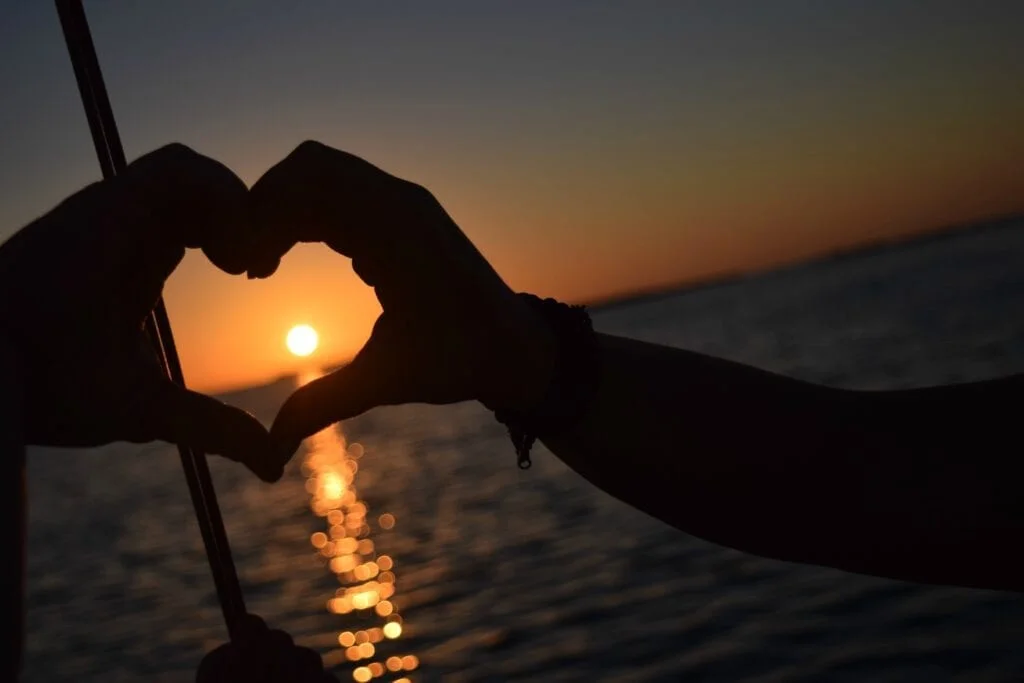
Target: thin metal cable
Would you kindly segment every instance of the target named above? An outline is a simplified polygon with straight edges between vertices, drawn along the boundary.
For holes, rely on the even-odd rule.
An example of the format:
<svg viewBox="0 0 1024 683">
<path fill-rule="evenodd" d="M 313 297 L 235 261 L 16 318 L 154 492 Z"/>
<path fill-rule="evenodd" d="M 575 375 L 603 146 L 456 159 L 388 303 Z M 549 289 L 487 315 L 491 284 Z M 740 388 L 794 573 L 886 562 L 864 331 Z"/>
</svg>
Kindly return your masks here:
<svg viewBox="0 0 1024 683">
<path fill-rule="evenodd" d="M 124 170 L 127 165 L 81 0 L 56 0 L 57 9 L 99 162 L 104 178 L 111 178 Z M 180 445 L 179 452 L 229 636 L 235 641 L 238 634 L 237 630 L 246 611 L 243 597 L 205 454 Z M 185 383 L 164 302 L 161 298 L 146 322 L 146 330 L 169 378 L 183 387 Z"/>
</svg>

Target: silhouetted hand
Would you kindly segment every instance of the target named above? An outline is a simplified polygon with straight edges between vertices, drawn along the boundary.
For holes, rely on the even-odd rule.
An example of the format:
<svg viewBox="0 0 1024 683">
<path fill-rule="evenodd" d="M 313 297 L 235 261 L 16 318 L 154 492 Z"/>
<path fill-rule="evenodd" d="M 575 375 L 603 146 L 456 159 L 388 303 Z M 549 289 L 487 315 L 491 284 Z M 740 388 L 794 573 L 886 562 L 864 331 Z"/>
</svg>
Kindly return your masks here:
<svg viewBox="0 0 1024 683">
<path fill-rule="evenodd" d="M 247 615 L 239 642 L 224 644 L 206 655 L 202 661 L 196 675 L 196 683 L 337 683 L 337 679 L 325 671 L 319 654 L 310 649 L 297 646 L 288 634 L 279 630 L 269 630 L 261 618 L 254 615 Z"/>
<path fill-rule="evenodd" d="M 296 242 L 322 242 L 351 259 L 355 272 L 375 290 L 383 310 L 366 345 L 349 365 L 298 390 L 284 405 L 271 431 L 287 448 L 328 425 L 380 405 L 419 402 L 440 404 L 476 399 L 492 407 L 524 407 L 543 392 L 550 361 L 548 332 L 529 308 L 518 299 L 425 188 L 390 175 L 359 158 L 314 142 L 306 142 L 262 177 L 251 190 L 255 222 L 260 226 L 248 275 L 265 278 L 274 272 L 281 258 Z"/>
<path fill-rule="evenodd" d="M 212 262 L 229 273 L 243 273 L 248 234 L 246 186 L 227 168 L 180 145 L 168 145 L 135 161 L 117 178 L 87 186 L 0 246 L 0 342 L 16 357 L 24 390 L 23 410 L 28 444 L 87 448 L 116 441 L 146 442 L 154 440 L 182 443 L 242 462 L 267 481 L 278 478 L 283 468 L 264 427 L 249 414 L 173 384 L 165 377 L 143 331 L 143 323 L 161 294 L 164 282 L 184 256 L 186 247 L 201 247 Z"/>
</svg>

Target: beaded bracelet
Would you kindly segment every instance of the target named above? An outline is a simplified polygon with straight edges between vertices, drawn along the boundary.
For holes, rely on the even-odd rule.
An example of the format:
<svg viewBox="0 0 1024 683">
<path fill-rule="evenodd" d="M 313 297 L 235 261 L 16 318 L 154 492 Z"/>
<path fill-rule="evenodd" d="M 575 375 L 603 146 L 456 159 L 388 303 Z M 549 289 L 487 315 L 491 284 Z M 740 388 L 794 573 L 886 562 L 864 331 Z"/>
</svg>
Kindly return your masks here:
<svg viewBox="0 0 1024 683">
<path fill-rule="evenodd" d="M 584 416 L 597 389 L 599 380 L 599 370 L 597 338 L 585 306 L 565 304 L 550 298 L 542 299 L 529 293 L 519 293 L 519 297 L 537 313 L 550 327 L 555 337 L 557 349 L 553 375 L 540 402 L 527 412 L 495 410 L 495 418 L 506 426 L 516 451 L 518 465 L 522 470 L 531 467 L 530 450 L 537 439 L 555 435 L 572 427 Z"/>
</svg>

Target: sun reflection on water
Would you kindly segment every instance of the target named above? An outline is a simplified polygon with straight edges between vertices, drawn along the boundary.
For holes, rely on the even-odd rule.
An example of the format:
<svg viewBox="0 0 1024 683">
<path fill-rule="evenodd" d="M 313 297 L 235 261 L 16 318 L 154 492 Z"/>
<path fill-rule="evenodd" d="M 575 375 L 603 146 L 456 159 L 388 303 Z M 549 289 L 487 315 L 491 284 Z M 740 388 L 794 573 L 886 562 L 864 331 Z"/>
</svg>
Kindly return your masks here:
<svg viewBox="0 0 1024 683">
<path fill-rule="evenodd" d="M 403 620 L 392 598 L 396 591 L 395 562 L 389 555 L 377 553 L 367 505 L 359 499 L 355 481 L 364 449 L 359 443 L 347 444 L 339 429 L 330 427 L 306 439 L 307 450 L 302 465 L 312 511 L 325 522 L 325 530 L 312 533 L 310 543 L 342 585 L 326 603 L 326 609 L 342 619 L 342 629 L 336 638 L 343 658 L 354 665 L 350 675 L 356 682 L 368 682 L 390 674 L 402 677 L 389 679 L 393 683 L 411 683 L 408 673 L 420 667 L 416 655 L 394 653 L 403 630 Z M 374 522 L 379 531 L 393 530 L 397 522 L 393 514 L 383 512 Z M 317 378 L 318 374 L 306 373 L 299 381 L 304 384 Z"/>
</svg>

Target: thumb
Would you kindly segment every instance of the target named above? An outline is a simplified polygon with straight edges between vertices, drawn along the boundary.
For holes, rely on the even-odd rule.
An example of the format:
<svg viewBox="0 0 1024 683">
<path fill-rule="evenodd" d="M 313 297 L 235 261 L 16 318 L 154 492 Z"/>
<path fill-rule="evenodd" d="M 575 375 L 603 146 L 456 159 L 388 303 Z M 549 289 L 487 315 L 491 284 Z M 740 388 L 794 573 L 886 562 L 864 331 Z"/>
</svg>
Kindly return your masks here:
<svg viewBox="0 0 1024 683">
<path fill-rule="evenodd" d="M 368 364 L 361 353 L 352 362 L 330 374 L 312 381 L 297 389 L 285 402 L 275 419 L 270 433 L 273 439 L 289 458 L 295 451 L 303 439 L 337 422 L 360 414 L 376 406 L 385 404 L 385 387 L 378 381 L 372 382 L 373 373 L 369 371 Z"/>
<path fill-rule="evenodd" d="M 280 456 L 264 426 L 255 417 L 240 409 L 223 403 L 209 396 L 187 389 L 163 379 L 152 394 L 152 401 L 147 407 L 144 418 L 147 437 L 194 448 L 207 453 L 218 455 L 243 464 L 264 481 L 273 482 L 280 479 L 287 459 Z"/>
</svg>

